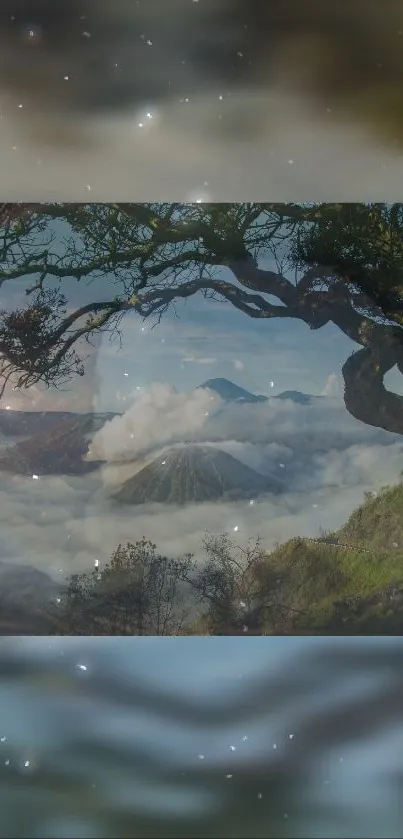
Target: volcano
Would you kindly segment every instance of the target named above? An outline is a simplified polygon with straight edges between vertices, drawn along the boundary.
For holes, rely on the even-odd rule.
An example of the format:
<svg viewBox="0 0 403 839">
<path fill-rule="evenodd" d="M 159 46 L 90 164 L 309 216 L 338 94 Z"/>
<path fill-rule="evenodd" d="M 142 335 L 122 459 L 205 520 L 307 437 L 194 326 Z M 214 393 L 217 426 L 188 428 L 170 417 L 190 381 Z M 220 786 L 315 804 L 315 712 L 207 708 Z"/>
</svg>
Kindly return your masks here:
<svg viewBox="0 0 403 839">
<path fill-rule="evenodd" d="M 252 499 L 263 494 L 281 491 L 281 485 L 255 471 L 227 453 L 215 447 L 206 445 L 194 445 L 182 447 L 173 448 L 153 460 L 127 481 L 123 485 L 114 495 L 115 500 L 134 505 L 150 503 L 173 504 L 183 505 L 192 503 L 225 500 Z"/>
</svg>

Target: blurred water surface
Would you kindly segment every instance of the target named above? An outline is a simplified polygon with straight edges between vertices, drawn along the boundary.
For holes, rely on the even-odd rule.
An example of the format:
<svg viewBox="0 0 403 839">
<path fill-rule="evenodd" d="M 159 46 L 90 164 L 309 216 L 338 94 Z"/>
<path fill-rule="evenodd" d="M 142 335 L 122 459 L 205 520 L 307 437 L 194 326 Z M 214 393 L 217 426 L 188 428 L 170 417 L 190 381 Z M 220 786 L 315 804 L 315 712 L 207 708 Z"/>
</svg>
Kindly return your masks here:
<svg viewBox="0 0 403 839">
<path fill-rule="evenodd" d="M 403 738 L 403 645 L 399 638 L 254 638 L 51 638 L 2 639 L 0 651 L 1 682 L 0 691 L 0 837 L 6 837 L 250 837 L 400 837 L 403 815 L 401 802 Z"/>
</svg>

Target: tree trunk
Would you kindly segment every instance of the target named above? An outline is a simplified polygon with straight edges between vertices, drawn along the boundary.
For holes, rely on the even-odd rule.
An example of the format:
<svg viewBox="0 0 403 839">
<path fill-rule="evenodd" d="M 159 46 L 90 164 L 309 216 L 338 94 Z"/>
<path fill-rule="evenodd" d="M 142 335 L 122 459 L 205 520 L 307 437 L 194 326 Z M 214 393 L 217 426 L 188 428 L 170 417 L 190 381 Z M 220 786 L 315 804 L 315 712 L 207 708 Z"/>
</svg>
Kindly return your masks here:
<svg viewBox="0 0 403 839">
<path fill-rule="evenodd" d="M 403 435 L 403 397 L 387 390 L 384 385 L 384 376 L 397 364 L 401 365 L 402 348 L 399 341 L 395 340 L 386 342 L 384 346 L 376 345 L 365 347 L 352 354 L 342 368 L 345 388 L 344 397 L 347 410 L 357 419 L 368 425 L 379 427 L 391 432 Z"/>
</svg>

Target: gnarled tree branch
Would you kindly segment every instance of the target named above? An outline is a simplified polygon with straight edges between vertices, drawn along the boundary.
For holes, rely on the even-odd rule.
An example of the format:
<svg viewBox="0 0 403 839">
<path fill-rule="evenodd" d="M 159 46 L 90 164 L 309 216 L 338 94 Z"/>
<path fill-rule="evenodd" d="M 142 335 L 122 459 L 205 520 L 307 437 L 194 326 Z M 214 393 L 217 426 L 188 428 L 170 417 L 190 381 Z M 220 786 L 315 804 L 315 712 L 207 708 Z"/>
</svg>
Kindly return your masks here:
<svg viewBox="0 0 403 839">
<path fill-rule="evenodd" d="M 116 204 L 102 205 L 24 205 L 22 233 L 18 234 L 18 214 L 12 213 L 4 231 L 0 283 L 37 275 L 39 279 L 26 293 L 35 299 L 25 310 L 15 313 L 13 341 L 7 333 L 7 317 L 3 311 L 3 335 L 0 346 L 4 361 L 1 373 L 3 380 L 19 372 L 19 385 L 26 387 L 41 380 L 48 384 L 82 369 L 74 347 L 79 341 L 108 328 L 116 328 L 120 317 L 131 311 L 144 318 L 162 315 L 176 300 L 198 294 L 222 298 L 253 319 L 291 318 L 301 320 L 314 330 L 333 322 L 348 338 L 361 347 L 344 364 L 345 400 L 348 410 L 363 422 L 403 434 L 402 398 L 386 390 L 383 383 L 386 373 L 396 365 L 403 373 L 402 332 L 399 328 L 403 297 L 399 290 L 400 266 L 403 262 L 401 204 L 387 210 L 386 205 L 343 205 L 251 204 L 240 205 Z M 50 279 L 87 279 L 91 276 L 121 283 L 118 296 L 92 302 L 67 315 L 60 302 L 55 315 L 44 284 Z M 296 242 L 295 258 L 305 254 L 304 274 L 293 284 L 284 271 L 261 268 L 257 255 L 287 241 Z M 66 219 L 77 239 L 67 246 L 63 257 L 47 245 L 34 243 L 35 221 L 45 229 L 47 220 Z M 39 320 L 41 334 L 34 335 L 35 322 L 29 313 L 52 312 L 47 321 Z M 227 270 L 228 278 L 217 277 L 217 266 Z M 384 281 L 383 266 L 393 269 Z M 379 283 L 371 296 L 371 283 Z M 349 224 L 354 235 L 348 239 Z M 394 318 L 394 327 L 385 320 Z M 368 231 L 368 241 L 361 238 Z"/>
</svg>

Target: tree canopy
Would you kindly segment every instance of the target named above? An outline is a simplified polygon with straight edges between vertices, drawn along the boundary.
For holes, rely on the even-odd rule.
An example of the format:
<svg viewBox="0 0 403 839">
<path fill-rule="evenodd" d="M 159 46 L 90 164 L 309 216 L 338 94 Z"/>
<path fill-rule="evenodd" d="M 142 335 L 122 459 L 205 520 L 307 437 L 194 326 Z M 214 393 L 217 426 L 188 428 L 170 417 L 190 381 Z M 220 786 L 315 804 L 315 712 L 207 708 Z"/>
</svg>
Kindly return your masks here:
<svg viewBox="0 0 403 839">
<path fill-rule="evenodd" d="M 8 381 L 18 388 L 27 388 L 40 381 L 50 388 L 85 372 L 85 342 L 104 330 L 117 335 L 122 318 L 132 311 L 142 318 L 159 320 L 176 301 L 198 293 L 230 304 L 252 319 L 288 318 L 301 321 L 314 331 L 332 322 L 358 346 L 343 365 L 346 410 L 365 423 L 403 434 L 403 398 L 385 388 L 385 375 L 395 366 L 403 374 L 403 204 L 167 204 L 77 204 L 3 205 L 0 215 L 0 284 L 26 279 L 27 304 L 13 311 L 0 311 L 0 375 L 3 394 Z M 67 278 L 86 283 L 96 278 L 105 280 L 105 297 L 72 310 L 64 290 Z M 278 270 L 262 268 L 262 256 L 270 254 Z M 63 238 L 56 231 L 55 220 L 64 221 Z"/>
</svg>

